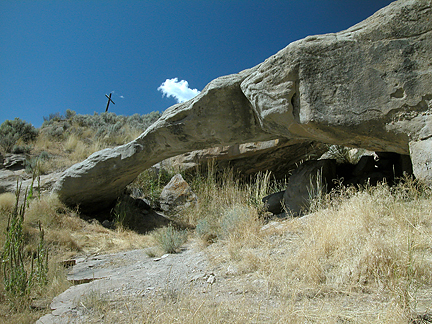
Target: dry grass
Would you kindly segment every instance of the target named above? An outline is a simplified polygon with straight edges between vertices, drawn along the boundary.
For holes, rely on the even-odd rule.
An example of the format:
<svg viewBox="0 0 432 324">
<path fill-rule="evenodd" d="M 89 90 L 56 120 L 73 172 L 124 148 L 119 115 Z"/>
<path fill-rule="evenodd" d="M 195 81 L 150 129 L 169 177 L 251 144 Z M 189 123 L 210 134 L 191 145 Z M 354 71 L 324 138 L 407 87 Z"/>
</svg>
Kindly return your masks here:
<svg viewBox="0 0 432 324">
<path fill-rule="evenodd" d="M 48 152 L 52 158 L 42 161 L 40 167 L 44 174 L 67 168 L 74 164 L 82 161 L 92 154 L 105 148 L 121 145 L 126 143 L 134 139 L 140 135 L 139 131 L 126 126 L 121 134 L 109 137 L 101 138 L 96 136 L 96 130 L 88 129 L 84 129 L 80 134 L 72 133 L 64 139 L 60 138 L 56 139 L 43 132 L 40 133 L 33 145 L 33 154 L 37 155 L 43 152 Z"/>
<path fill-rule="evenodd" d="M 12 193 L 4 193 L 0 194 L 0 212 L 10 212 L 13 210 L 15 203 L 15 195 Z"/>
<path fill-rule="evenodd" d="M 215 263 L 236 269 L 236 274 L 252 273 L 266 280 L 270 294 L 279 299 L 291 301 L 297 315 L 304 314 L 300 321 L 323 323 L 338 322 L 336 318 L 351 318 L 355 324 L 370 321 L 378 323 L 408 323 L 414 314 L 431 312 L 432 274 L 432 200 L 430 191 L 411 181 L 406 181 L 393 189 L 384 184 L 362 190 L 344 189 L 327 200 L 328 205 L 318 211 L 303 218 L 289 220 L 269 225 L 258 231 L 259 221 L 252 216 L 248 227 L 238 225 L 236 235 L 229 236 L 208 248 L 209 253 Z M 317 318 L 313 310 L 317 303 L 322 310 Z M 345 303 L 347 307 L 336 307 L 339 302 Z M 372 303 L 371 296 L 378 300 Z"/>
<path fill-rule="evenodd" d="M 39 230 L 38 225 L 40 221 L 45 232 L 45 239 L 49 248 L 48 285 L 43 287 L 37 287 L 32 290 L 30 300 L 22 300 L 18 299 L 7 301 L 3 285 L 3 277 L 0 272 L 0 323 L 33 323 L 47 311 L 52 299 L 70 286 L 66 279 L 66 273 L 61 262 L 77 255 L 106 252 L 107 253 L 153 246 L 155 243 L 152 237 L 148 235 L 139 235 L 131 231 L 122 230 L 116 231 L 109 230 L 103 227 L 96 221 L 89 222 L 81 219 L 76 212 L 65 207 L 55 195 L 47 195 L 30 201 L 26 211 L 23 226 L 26 240 L 24 249 L 26 257 L 30 257 L 35 252 L 39 237 Z M 9 214 L 15 203 L 15 196 L 11 194 L 1 194 L 0 199 L 0 229 L 4 234 L 7 226 Z M 4 246 L 4 235 L 1 235 L 1 246 Z M 19 313 L 13 310 L 10 305 L 19 310 Z"/>
<path fill-rule="evenodd" d="M 235 323 L 411 323 L 428 323 L 427 319 L 421 320 L 419 315 L 432 313 L 432 191 L 413 180 L 406 179 L 394 188 L 385 184 L 359 189 L 342 187 L 312 204 L 315 211 L 305 217 L 272 222 L 263 227 L 261 206 L 258 199 L 273 190 L 266 175 L 261 175 L 251 184 L 244 185 L 235 180 L 231 170 L 218 178 L 212 173 L 196 179 L 194 189 L 199 197 L 199 203 L 187 209 L 178 217 L 195 225 L 197 234 L 214 265 L 237 278 L 244 278 L 248 282 L 254 278 L 265 283 L 264 288 L 245 283 L 255 294 L 252 298 L 230 299 L 225 303 L 222 299 L 230 296 L 209 295 L 204 298 L 188 291 L 179 295 L 173 303 L 168 303 L 163 299 L 153 298 L 149 301 L 128 300 L 124 311 L 117 310 L 104 315 L 106 322 L 127 321 L 136 321 L 164 323 L 179 322 L 184 323 L 217 323 L 229 321 Z"/>
</svg>

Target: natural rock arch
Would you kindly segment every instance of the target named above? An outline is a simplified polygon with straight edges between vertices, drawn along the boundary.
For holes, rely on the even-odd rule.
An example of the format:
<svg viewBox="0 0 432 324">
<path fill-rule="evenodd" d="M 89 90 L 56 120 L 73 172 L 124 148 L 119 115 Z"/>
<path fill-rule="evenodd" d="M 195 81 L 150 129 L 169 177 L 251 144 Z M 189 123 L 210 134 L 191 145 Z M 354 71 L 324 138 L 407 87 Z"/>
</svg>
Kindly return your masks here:
<svg viewBox="0 0 432 324">
<path fill-rule="evenodd" d="M 61 200 L 70 205 L 78 205 L 87 210 L 94 210 L 111 204 L 137 175 L 154 164 L 166 158 L 197 149 L 280 138 L 284 138 L 296 143 L 315 141 L 411 155 L 415 175 L 432 184 L 432 154 L 430 149 L 432 142 L 432 10 L 430 0 L 399 0 L 382 9 L 366 20 L 342 32 L 309 37 L 292 43 L 282 50 L 254 68 L 212 80 L 198 96 L 184 103 L 173 106 L 166 110 L 160 119 L 135 140 L 125 145 L 112 149 L 105 149 L 66 170 L 55 186 Z"/>
</svg>

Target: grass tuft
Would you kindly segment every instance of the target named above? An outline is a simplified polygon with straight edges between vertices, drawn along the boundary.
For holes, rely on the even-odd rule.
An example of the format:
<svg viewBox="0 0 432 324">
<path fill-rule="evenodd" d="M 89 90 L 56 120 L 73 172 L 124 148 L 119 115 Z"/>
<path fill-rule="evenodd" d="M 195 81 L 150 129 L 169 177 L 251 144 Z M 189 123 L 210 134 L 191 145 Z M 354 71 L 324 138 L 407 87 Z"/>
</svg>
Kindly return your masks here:
<svg viewBox="0 0 432 324">
<path fill-rule="evenodd" d="M 179 230 L 175 229 L 171 224 L 169 226 L 158 229 L 153 232 L 152 235 L 155 240 L 161 249 L 166 253 L 178 253 L 182 245 L 187 241 L 188 235 L 187 230 Z"/>
</svg>

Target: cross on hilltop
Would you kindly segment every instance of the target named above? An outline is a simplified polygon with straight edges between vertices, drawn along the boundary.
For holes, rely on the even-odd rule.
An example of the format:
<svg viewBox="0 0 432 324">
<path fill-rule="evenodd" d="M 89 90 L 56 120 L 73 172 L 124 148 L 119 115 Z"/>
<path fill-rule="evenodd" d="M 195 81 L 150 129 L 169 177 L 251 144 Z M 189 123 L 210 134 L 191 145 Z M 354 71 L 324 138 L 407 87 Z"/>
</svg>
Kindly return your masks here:
<svg viewBox="0 0 432 324">
<path fill-rule="evenodd" d="M 111 92 L 108 97 L 108 95 L 104 95 L 108 98 L 107 106 L 106 107 L 106 111 L 104 112 L 108 112 L 108 110 L 110 102 L 113 102 L 111 103 L 115 104 L 111 98 L 112 94 Z"/>
</svg>

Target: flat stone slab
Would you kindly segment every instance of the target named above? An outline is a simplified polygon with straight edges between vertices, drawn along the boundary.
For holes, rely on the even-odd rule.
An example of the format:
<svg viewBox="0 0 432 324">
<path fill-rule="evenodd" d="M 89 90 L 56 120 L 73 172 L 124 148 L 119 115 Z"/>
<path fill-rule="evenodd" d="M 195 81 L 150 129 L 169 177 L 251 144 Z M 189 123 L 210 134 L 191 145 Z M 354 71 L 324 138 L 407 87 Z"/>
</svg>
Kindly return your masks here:
<svg viewBox="0 0 432 324">
<path fill-rule="evenodd" d="M 50 306 L 53 312 L 42 317 L 35 323 L 40 324 L 54 323 L 59 324 L 80 322 L 83 318 L 79 306 L 83 299 L 90 294 L 95 293 L 99 296 L 112 300 L 122 297 L 147 297 L 166 289 L 168 285 L 173 284 L 177 286 L 196 285 L 208 286 L 207 273 L 208 262 L 203 252 L 188 248 L 177 254 L 166 254 L 159 258 L 149 257 L 144 250 L 135 250 L 110 254 L 91 256 L 77 260 L 68 275 L 68 280 L 77 283 L 58 296 L 54 298 Z"/>
</svg>

